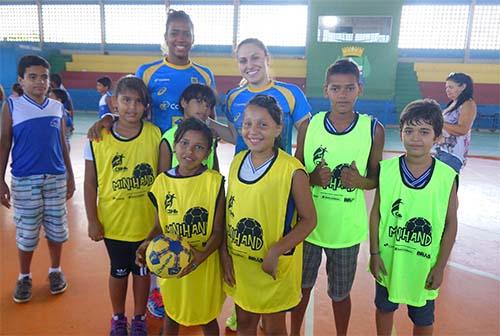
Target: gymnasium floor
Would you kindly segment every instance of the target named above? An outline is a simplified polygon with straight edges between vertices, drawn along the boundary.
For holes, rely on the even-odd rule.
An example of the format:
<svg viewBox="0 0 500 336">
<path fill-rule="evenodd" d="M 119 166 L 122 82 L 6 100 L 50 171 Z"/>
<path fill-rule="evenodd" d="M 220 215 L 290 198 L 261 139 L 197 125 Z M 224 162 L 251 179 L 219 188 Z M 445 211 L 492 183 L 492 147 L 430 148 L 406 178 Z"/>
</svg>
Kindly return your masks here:
<svg viewBox="0 0 500 336">
<path fill-rule="evenodd" d="M 71 153 L 77 188 L 75 195 L 68 203 L 70 234 L 70 240 L 64 247 L 62 265 L 68 280 L 69 288 L 63 295 L 51 296 L 48 290 L 47 271 L 49 259 L 47 247 L 43 239 L 33 258 L 33 299 L 27 304 L 15 304 L 12 299 L 12 292 L 18 272 L 18 265 L 15 244 L 15 231 L 10 210 L 0 207 L 0 335 L 104 335 L 108 333 L 111 310 L 107 288 L 108 260 L 103 243 L 93 243 L 87 236 L 86 219 L 83 201 L 83 182 L 84 166 L 82 156 L 84 133 L 95 115 L 77 114 L 77 130 L 73 136 Z M 460 205 L 458 237 L 449 262 L 441 292 L 437 301 L 435 335 L 500 335 L 500 206 L 500 132 L 473 132 L 471 153 L 474 157 L 470 158 L 461 176 L 459 192 Z M 364 243 L 360 252 L 357 275 L 352 293 L 353 306 L 349 331 L 350 335 L 375 335 L 374 306 L 374 283 L 371 276 L 367 271 L 368 245 Z M 334 330 L 333 313 L 326 292 L 326 273 L 322 271 L 314 293 L 314 298 L 306 317 L 304 335 L 332 335 Z M 406 335 L 411 333 L 411 324 L 406 315 L 406 308 L 402 307 L 397 313 L 393 334 Z M 400 149 L 397 129 L 387 129 L 385 157 L 393 156 Z M 226 175 L 233 151 L 232 145 L 219 145 L 219 157 L 222 172 Z M 159 320 L 149 318 L 150 335 L 157 335 L 161 324 Z M 231 302 L 227 300 L 219 321 L 222 331 L 225 318 L 231 309 Z M 202 330 L 194 328 L 181 330 L 182 335 L 200 335 Z M 371 207 L 372 197 L 371 191 L 368 195 L 368 206 Z M 132 310 L 132 300 L 129 294 L 128 311 Z M 231 332 L 225 331 L 226 335 L 236 335 Z"/>
</svg>

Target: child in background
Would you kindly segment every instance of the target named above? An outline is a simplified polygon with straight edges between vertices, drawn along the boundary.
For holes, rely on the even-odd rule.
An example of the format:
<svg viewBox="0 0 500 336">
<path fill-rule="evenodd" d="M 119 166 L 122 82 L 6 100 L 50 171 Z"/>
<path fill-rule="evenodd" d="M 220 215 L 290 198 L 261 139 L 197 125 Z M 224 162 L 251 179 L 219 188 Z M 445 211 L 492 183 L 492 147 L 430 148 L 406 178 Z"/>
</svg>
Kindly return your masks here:
<svg viewBox="0 0 500 336">
<path fill-rule="evenodd" d="M 72 197 L 75 187 L 73 172 L 64 137 L 65 125 L 62 104 L 45 96 L 49 86 L 49 64 L 43 57 L 28 55 L 21 58 L 18 65 L 18 80 L 25 94 L 18 98 L 10 98 L 3 107 L 0 146 L 0 203 L 10 209 L 10 191 L 5 181 L 5 172 L 12 145 L 11 184 L 14 220 L 16 227 L 16 238 L 20 268 L 20 272 L 13 296 L 15 303 L 28 302 L 32 296 L 32 280 L 30 269 L 33 253 L 39 241 L 40 228 L 43 224 L 48 244 L 51 262 L 49 277 L 50 293 L 57 294 L 64 292 L 68 286 L 60 265 L 63 244 L 69 237 L 67 221 L 66 201 Z"/>
<path fill-rule="evenodd" d="M 110 296 L 113 310 L 110 335 L 115 336 L 127 335 L 127 319 L 125 315 L 125 306 L 129 273 L 133 273 L 134 315 L 131 324 L 131 335 L 147 335 L 145 318 L 147 297 L 149 288 L 149 275 L 145 267 L 138 267 L 135 263 L 135 252 L 154 226 L 154 208 L 150 203 L 147 195 L 159 170 L 165 169 L 163 157 L 159 150 L 161 138 L 160 129 L 148 122 L 143 120 L 150 103 L 147 89 L 142 81 L 138 77 L 126 76 L 118 82 L 116 92 L 116 103 L 120 118 L 113 126 L 111 134 L 103 130 L 100 142 L 89 141 L 84 149 L 85 165 L 84 196 L 88 222 L 88 236 L 95 241 L 104 240 L 111 264 L 109 283 Z"/>
<path fill-rule="evenodd" d="M 216 97 L 214 91 L 209 86 L 201 84 L 192 84 L 183 91 L 180 100 L 179 105 L 185 119 L 190 118 L 195 118 L 200 120 L 205 123 L 211 114 L 212 114 L 216 104 Z M 161 144 L 167 146 L 166 149 L 170 155 L 172 163 L 170 167 L 174 167 L 178 165 L 177 159 L 173 152 L 174 136 L 179 124 L 174 124 L 174 126 L 163 134 L 162 140 L 166 140 Z M 214 139 L 210 154 L 207 160 L 202 163 L 208 166 L 207 167 L 218 171 L 218 160 L 216 151 L 217 145 L 216 139 Z"/>
<path fill-rule="evenodd" d="M 97 92 L 102 95 L 99 101 L 99 107 L 98 114 L 100 119 L 107 114 L 113 114 L 114 110 L 112 102 L 112 95 L 111 90 L 112 82 L 110 78 L 106 76 L 104 76 L 97 79 L 96 88 Z"/>
<path fill-rule="evenodd" d="M 225 288 L 236 304 L 237 324 L 237 333 L 244 335 L 256 335 L 258 322 L 262 315 L 265 334 L 286 335 L 285 312 L 299 304 L 301 295 L 302 242 L 316 225 L 316 214 L 312 200 L 307 176 L 300 162 L 279 148 L 283 122 L 282 112 L 276 100 L 272 96 L 258 95 L 251 99 L 245 110 L 242 126 L 242 136 L 249 149 L 236 154 L 230 168 L 228 198 L 226 213 L 226 242 L 221 248 L 221 258 L 224 268 Z"/>
<path fill-rule="evenodd" d="M 435 300 L 443 280 L 443 275 L 457 232 L 457 196 L 458 174 L 445 163 L 431 156 L 430 151 L 442 133 L 443 119 L 440 107 L 435 101 L 426 99 L 412 102 L 405 107 L 400 117 L 401 138 L 406 151 L 402 156 L 384 160 L 380 164 L 379 184 L 370 216 L 370 270 L 376 281 L 376 322 L 378 335 L 391 335 L 394 311 L 398 309 L 399 303 L 408 304 L 408 314 L 414 325 L 413 335 L 430 335 L 433 331 Z"/>
<path fill-rule="evenodd" d="M 51 74 L 50 77 L 50 88 L 53 89 L 60 89 L 65 90 L 68 98 L 64 106 L 72 118 L 73 118 L 74 114 L 74 109 L 71 97 L 69 93 L 62 83 L 62 79 L 61 75 L 57 74 Z"/>
<path fill-rule="evenodd" d="M 150 240 L 162 233 L 182 237 L 192 246 L 193 259 L 177 278 L 159 279 L 166 314 L 164 321 L 163 335 L 178 335 L 179 325 L 190 326 L 201 325 L 205 335 L 220 335 L 216 318 L 220 313 L 225 298 L 222 283 L 222 274 L 218 250 L 224 237 L 224 221 L 225 203 L 224 180 L 221 174 L 209 168 L 203 164 L 210 154 L 213 140 L 211 131 L 202 121 L 189 117 L 179 124 L 174 137 L 173 146 L 178 164 L 166 172 L 159 175 L 151 188 L 150 197 L 157 210 L 155 227 L 137 251 L 137 263 L 143 267 L 145 263 L 144 254 Z M 201 214 L 197 221 L 190 213 L 195 210 Z"/>
<path fill-rule="evenodd" d="M 65 108 L 64 111 L 64 117 L 66 124 L 65 138 L 67 147 L 69 153 L 71 148 L 70 143 L 70 138 L 72 134 L 74 128 L 73 125 L 73 119 L 69 113 Z M 50 89 L 49 94 L 49 98 L 54 99 L 60 102 L 64 105 L 68 98 L 66 91 L 61 89 Z"/>
<path fill-rule="evenodd" d="M 18 83 L 14 83 L 12 87 L 12 91 L 10 96 L 8 97 L 11 98 L 18 98 L 22 96 L 24 92 L 22 86 Z"/>
</svg>

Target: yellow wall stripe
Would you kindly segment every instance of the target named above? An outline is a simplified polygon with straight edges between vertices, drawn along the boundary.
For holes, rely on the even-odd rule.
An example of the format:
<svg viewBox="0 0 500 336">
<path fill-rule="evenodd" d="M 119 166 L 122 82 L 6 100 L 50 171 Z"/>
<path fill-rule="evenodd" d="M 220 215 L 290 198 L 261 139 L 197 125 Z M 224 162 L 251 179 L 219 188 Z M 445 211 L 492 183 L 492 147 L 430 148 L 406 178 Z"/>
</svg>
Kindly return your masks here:
<svg viewBox="0 0 500 336">
<path fill-rule="evenodd" d="M 500 64 L 475 64 L 453 63 L 414 63 L 414 69 L 417 75 L 419 81 L 428 82 L 439 82 L 444 83 L 445 80 L 451 72 L 463 72 L 469 74 L 475 83 L 482 84 L 500 84 Z"/>
<path fill-rule="evenodd" d="M 106 55 L 84 54 L 72 54 L 73 61 L 66 63 L 66 70 L 71 71 L 105 72 L 134 73 L 141 64 L 152 62 L 159 59 L 159 57 L 149 56 L 123 55 Z M 271 62 L 271 70 L 274 77 L 306 78 L 307 62 L 303 59 L 273 59 Z M 231 57 L 193 57 L 192 61 L 210 68 L 217 76 L 239 76 L 239 70 L 235 59 Z"/>
</svg>

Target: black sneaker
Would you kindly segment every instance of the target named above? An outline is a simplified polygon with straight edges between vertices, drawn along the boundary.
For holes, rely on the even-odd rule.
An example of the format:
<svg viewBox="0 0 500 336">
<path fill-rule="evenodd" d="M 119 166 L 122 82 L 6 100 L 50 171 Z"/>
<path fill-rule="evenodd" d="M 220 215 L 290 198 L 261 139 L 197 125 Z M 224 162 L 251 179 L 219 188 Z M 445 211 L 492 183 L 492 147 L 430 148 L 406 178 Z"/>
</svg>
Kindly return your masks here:
<svg viewBox="0 0 500 336">
<path fill-rule="evenodd" d="M 13 300 L 17 303 L 22 303 L 30 301 L 32 296 L 32 279 L 28 277 L 25 277 L 17 281 L 15 289 L 13 296 Z"/>
<path fill-rule="evenodd" d="M 55 295 L 64 292 L 67 288 L 68 286 L 63 273 L 58 271 L 54 272 L 50 272 L 48 277 L 49 277 L 50 290 L 51 294 Z"/>
</svg>

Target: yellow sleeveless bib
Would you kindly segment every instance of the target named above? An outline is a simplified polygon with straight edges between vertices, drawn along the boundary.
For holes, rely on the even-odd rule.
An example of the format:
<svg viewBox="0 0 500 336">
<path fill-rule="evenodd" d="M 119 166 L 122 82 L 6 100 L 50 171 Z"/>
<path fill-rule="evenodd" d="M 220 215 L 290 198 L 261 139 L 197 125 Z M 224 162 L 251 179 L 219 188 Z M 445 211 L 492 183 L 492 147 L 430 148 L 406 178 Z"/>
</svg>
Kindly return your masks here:
<svg viewBox="0 0 500 336">
<path fill-rule="evenodd" d="M 228 192 L 226 206 L 226 224 L 228 249 L 233 261 L 236 285 L 232 287 L 225 285 L 225 290 L 234 300 L 236 304 L 245 310 L 255 313 L 273 313 L 289 309 L 297 305 L 301 297 L 302 251 L 302 244 L 297 245 L 288 255 L 280 256 L 277 271 L 276 280 L 262 270 L 261 265 L 270 247 L 280 239 L 295 226 L 297 217 L 291 191 L 293 174 L 298 170 L 304 169 L 300 162 L 280 149 L 276 157 L 262 177 L 253 182 L 242 181 L 239 177 L 239 172 L 246 155 L 250 155 L 249 151 L 240 152 L 234 159 L 230 167 Z"/>
<path fill-rule="evenodd" d="M 200 175 L 189 177 L 173 177 L 163 173 L 159 175 L 151 189 L 151 197 L 156 201 L 161 226 L 164 233 L 181 236 L 188 241 L 193 248 L 202 251 L 212 232 L 217 199 L 222 190 L 223 178 L 217 171 L 207 170 Z M 222 271 L 219 259 L 219 254 L 216 250 L 200 265 L 191 273 L 181 278 L 160 279 L 160 288 L 164 303 L 165 310 L 168 316 L 180 324 L 186 326 L 201 325 L 206 324 L 216 318 L 220 313 L 225 298 L 222 285 Z"/>
<path fill-rule="evenodd" d="M 98 217 L 104 227 L 104 234 L 106 238 L 124 241 L 140 241 L 146 238 L 154 225 L 154 208 L 148 198 L 147 194 L 154 181 L 157 171 L 161 134 L 159 128 L 148 122 L 144 122 L 142 129 L 136 138 L 125 140 L 117 139 L 112 133 L 102 132 L 102 140 L 98 142 L 91 141 L 91 148 L 93 153 L 98 185 Z"/>
</svg>

